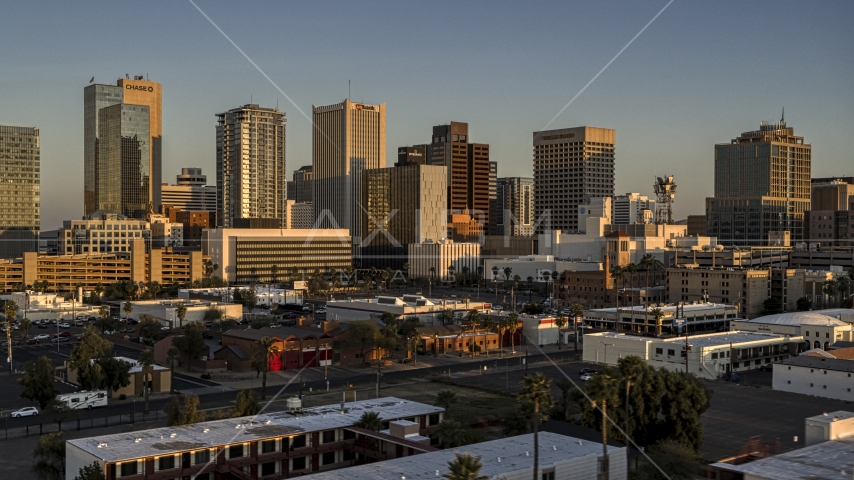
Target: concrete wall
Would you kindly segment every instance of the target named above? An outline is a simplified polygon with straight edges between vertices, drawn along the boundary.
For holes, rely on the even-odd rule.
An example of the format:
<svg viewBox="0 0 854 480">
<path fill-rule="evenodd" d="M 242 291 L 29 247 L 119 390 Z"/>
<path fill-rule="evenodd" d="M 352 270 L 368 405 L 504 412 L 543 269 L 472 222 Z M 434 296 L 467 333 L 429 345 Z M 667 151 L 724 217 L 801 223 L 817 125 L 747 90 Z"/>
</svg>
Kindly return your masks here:
<svg viewBox="0 0 854 480">
<path fill-rule="evenodd" d="M 73 445 L 66 442 L 65 475 L 65 480 L 74 480 L 79 473 L 80 469 L 93 463 L 96 462 L 100 464 L 103 469 L 104 465 L 102 461 L 94 456 Z"/>
<path fill-rule="evenodd" d="M 774 364 L 772 386 L 774 390 L 784 391 L 854 402 L 854 378 L 853 373 L 792 365 Z"/>
</svg>

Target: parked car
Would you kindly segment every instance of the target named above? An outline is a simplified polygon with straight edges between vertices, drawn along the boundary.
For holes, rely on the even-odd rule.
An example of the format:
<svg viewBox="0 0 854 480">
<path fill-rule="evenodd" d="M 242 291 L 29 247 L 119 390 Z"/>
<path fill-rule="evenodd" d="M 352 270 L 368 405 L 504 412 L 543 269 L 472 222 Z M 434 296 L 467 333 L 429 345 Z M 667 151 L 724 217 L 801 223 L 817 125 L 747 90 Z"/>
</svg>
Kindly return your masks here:
<svg viewBox="0 0 854 480">
<path fill-rule="evenodd" d="M 11 413 L 11 418 L 17 418 L 27 416 L 39 416 L 39 410 L 35 407 L 25 407 Z"/>
<path fill-rule="evenodd" d="M 60 325 L 59 323 L 59 328 L 62 328 L 66 329 L 71 328 L 71 325 L 68 323 L 61 323 Z"/>
<path fill-rule="evenodd" d="M 580 375 L 583 375 L 589 373 L 595 372 L 595 369 L 591 368 L 582 368 L 579 372 Z"/>
<path fill-rule="evenodd" d="M 209 340 L 213 339 L 213 336 L 210 334 L 206 332 L 203 332 L 202 335 L 203 339 Z"/>
<path fill-rule="evenodd" d="M 327 312 L 328 311 L 324 308 L 322 308 L 315 311 L 315 314 L 326 314 Z"/>
<path fill-rule="evenodd" d="M 41 334 L 34 336 L 35 339 L 40 340 L 46 340 L 50 339 L 50 336 L 47 334 Z"/>
<path fill-rule="evenodd" d="M 168 326 L 163 326 L 162 328 L 161 326 L 161 331 L 166 331 L 170 330 L 170 327 Z"/>
<path fill-rule="evenodd" d="M 583 381 L 587 381 L 592 380 L 593 376 L 593 373 L 587 373 L 583 375 L 579 378 Z"/>
<path fill-rule="evenodd" d="M 27 345 L 39 345 L 41 341 L 35 338 L 30 338 L 32 339 L 28 339 L 25 343 Z"/>
<path fill-rule="evenodd" d="M 37 328 L 42 329 L 46 329 L 48 328 L 48 324 L 44 323 L 41 323 L 37 325 Z"/>
<path fill-rule="evenodd" d="M 731 382 L 739 382 L 740 380 L 740 376 L 736 373 L 732 372 L 734 373 L 727 372 L 724 377 L 725 380 Z"/>
<path fill-rule="evenodd" d="M 62 336 L 54 338 L 51 341 L 51 343 L 55 343 L 68 342 L 70 338 L 66 337 L 60 337 Z"/>
<path fill-rule="evenodd" d="M 773 371 L 773 367 L 771 363 L 760 366 L 759 370 L 762 371 L 766 371 L 770 372 Z"/>
<path fill-rule="evenodd" d="M 71 334 L 68 332 L 62 332 L 56 335 L 58 337 L 70 338 Z"/>
<path fill-rule="evenodd" d="M 130 318 L 127 322 L 131 325 L 136 325 L 140 322 L 138 320 Z"/>
</svg>

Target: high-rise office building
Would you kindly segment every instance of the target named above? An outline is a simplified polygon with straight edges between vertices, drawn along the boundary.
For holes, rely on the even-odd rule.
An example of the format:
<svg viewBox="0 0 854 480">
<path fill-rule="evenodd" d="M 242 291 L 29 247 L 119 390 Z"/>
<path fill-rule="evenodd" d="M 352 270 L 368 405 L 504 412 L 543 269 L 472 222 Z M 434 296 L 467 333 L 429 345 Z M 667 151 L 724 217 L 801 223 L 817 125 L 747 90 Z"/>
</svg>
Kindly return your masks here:
<svg viewBox="0 0 854 480">
<path fill-rule="evenodd" d="M 142 76 L 118 79 L 116 86 L 97 84 L 88 85 L 84 90 L 84 213 L 88 215 L 99 210 L 113 210 L 132 217 L 141 218 L 150 210 L 161 211 L 162 95 L 160 83 L 145 80 Z M 109 132 L 102 131 L 102 125 L 109 127 Z M 110 118 L 104 118 L 107 112 Z"/>
<path fill-rule="evenodd" d="M 488 144 L 469 143 L 468 124 L 461 122 L 451 122 L 450 124 L 434 126 L 429 155 L 429 164 L 447 166 L 448 190 L 448 206 L 449 214 L 468 212 L 475 221 L 485 227 L 489 225 L 490 206 L 489 201 L 490 165 Z"/>
<path fill-rule="evenodd" d="M 341 103 L 324 106 L 313 106 L 312 158 L 313 174 L 313 200 L 316 217 L 321 220 L 320 228 L 341 228 L 350 230 L 355 243 L 361 236 L 360 222 L 361 218 L 360 191 L 361 171 L 386 167 L 386 104 L 373 105 L 358 103 L 346 99 Z"/>
<path fill-rule="evenodd" d="M 182 168 L 182 173 L 177 175 L 176 184 L 172 185 L 164 183 L 161 188 L 162 207 L 173 207 L 185 211 L 216 211 L 217 193 L 216 186 L 207 184 L 207 176 L 202 174 L 202 168 Z"/>
<path fill-rule="evenodd" d="M 313 200 L 313 167 L 311 165 L 301 167 L 293 172 L 294 196 L 294 200 L 298 203 L 311 203 Z"/>
<path fill-rule="evenodd" d="M 717 237 L 719 243 L 726 245 L 768 245 L 770 233 L 788 231 L 792 241 L 803 240 L 804 212 L 810 209 L 811 189 L 811 146 L 804 143 L 803 137 L 795 136 L 793 130 L 782 119 L 778 122 L 761 122 L 759 130 L 744 133 L 729 143 L 715 145 L 715 196 L 706 199 L 707 235 Z"/>
<path fill-rule="evenodd" d="M 496 234 L 515 236 L 530 236 L 534 234 L 535 218 L 534 212 L 535 205 L 534 178 L 507 177 L 497 179 L 498 189 L 498 208 L 502 217 L 501 226 L 503 230 Z"/>
<path fill-rule="evenodd" d="M 548 230 L 558 230 L 570 233 L 577 232 L 585 227 L 578 222 L 578 206 L 588 198 L 614 196 L 615 162 L 615 130 L 583 126 L 572 128 L 533 132 L 535 200 L 535 213 L 536 233 L 543 233 Z"/>
<path fill-rule="evenodd" d="M 488 235 L 498 235 L 502 234 L 503 226 L 503 217 L 500 221 L 498 216 L 503 216 L 500 210 L 498 195 L 498 173 L 497 162 L 490 160 L 489 165 L 489 224 L 487 230 Z"/>
<path fill-rule="evenodd" d="M 286 219 L 286 114 L 277 108 L 263 108 L 256 104 L 248 104 L 217 115 L 216 139 L 217 195 L 217 225 L 227 228 L 233 227 L 235 219 L 278 219 L 283 224 Z"/>
<path fill-rule="evenodd" d="M 0 254 L 0 258 L 18 258 L 25 252 L 37 252 L 40 227 L 40 142 L 39 129 L 32 127 L 12 126 L 0 125 L 0 181 Z"/>
<path fill-rule="evenodd" d="M 429 149 L 427 145 L 413 145 L 415 146 L 399 147 L 398 150 L 398 159 L 394 166 L 419 165 L 427 164 L 427 153 Z"/>
<path fill-rule="evenodd" d="M 613 224 L 626 224 L 649 223 L 654 214 L 656 202 L 638 193 L 633 192 L 623 195 L 618 195 L 614 197 L 613 206 L 614 210 L 613 217 Z"/>
</svg>

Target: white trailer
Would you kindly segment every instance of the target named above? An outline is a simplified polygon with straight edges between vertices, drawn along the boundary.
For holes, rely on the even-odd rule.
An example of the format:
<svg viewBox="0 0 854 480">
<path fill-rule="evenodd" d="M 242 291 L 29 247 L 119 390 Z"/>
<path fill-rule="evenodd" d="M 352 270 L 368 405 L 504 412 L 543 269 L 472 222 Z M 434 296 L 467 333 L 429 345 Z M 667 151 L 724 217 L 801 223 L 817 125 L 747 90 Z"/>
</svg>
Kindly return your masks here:
<svg viewBox="0 0 854 480">
<path fill-rule="evenodd" d="M 86 390 L 73 393 L 57 395 L 56 400 L 57 402 L 66 406 L 70 409 L 90 409 L 96 407 L 108 406 L 107 392 L 102 390 L 96 391 L 84 391 Z"/>
</svg>

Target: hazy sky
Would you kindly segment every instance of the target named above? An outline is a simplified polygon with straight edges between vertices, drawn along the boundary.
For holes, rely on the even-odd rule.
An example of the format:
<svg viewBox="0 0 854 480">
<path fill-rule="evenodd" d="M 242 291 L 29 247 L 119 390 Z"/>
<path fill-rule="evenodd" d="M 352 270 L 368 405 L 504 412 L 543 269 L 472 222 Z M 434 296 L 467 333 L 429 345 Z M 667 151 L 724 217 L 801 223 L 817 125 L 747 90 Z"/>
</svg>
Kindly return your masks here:
<svg viewBox="0 0 854 480">
<path fill-rule="evenodd" d="M 352 99 L 368 103 L 387 103 L 388 164 L 392 165 L 397 146 L 428 142 L 432 126 L 455 120 L 468 122 L 472 141 L 490 144 L 492 159 L 499 162 L 499 176 L 532 176 L 532 132 L 541 129 L 668 1 L 635 2 L 234 2 L 198 0 L 198 4 L 306 114 L 313 106 L 339 102 L 347 96 L 347 79 L 352 81 Z M 704 212 L 704 198 L 713 191 L 713 145 L 758 128 L 760 120 L 777 119 L 785 106 L 787 123 L 813 147 L 813 176 L 854 175 L 854 88 L 854 2 L 708 1 L 675 0 L 549 128 L 588 125 L 616 129 L 617 194 L 634 191 L 652 196 L 653 176 L 672 173 L 679 187 L 675 207 L 677 217 Z M 0 16 L 0 124 L 37 125 L 42 135 L 42 229 L 58 228 L 63 220 L 82 216 L 83 178 L 83 89 L 94 74 L 95 82 L 112 84 L 126 74 L 144 74 L 163 85 L 163 180 L 173 183 L 181 167 L 200 166 L 214 183 L 215 114 L 253 101 L 267 107 L 277 105 L 287 113 L 287 161 L 289 171 L 311 163 L 310 124 L 188 1 L 106 2 L 6 2 Z"/>
</svg>

